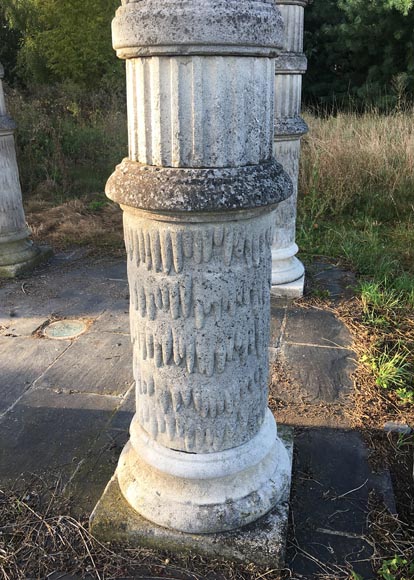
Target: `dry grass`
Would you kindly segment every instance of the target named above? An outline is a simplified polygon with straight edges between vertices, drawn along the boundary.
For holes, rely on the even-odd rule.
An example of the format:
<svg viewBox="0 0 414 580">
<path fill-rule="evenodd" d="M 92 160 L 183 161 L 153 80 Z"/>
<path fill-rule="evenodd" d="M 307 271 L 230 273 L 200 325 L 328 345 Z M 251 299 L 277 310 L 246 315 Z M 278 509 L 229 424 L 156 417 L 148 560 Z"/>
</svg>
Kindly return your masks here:
<svg viewBox="0 0 414 580">
<path fill-rule="evenodd" d="M 105 203 L 98 210 L 92 209 L 95 203 L 88 198 L 84 198 L 71 200 L 57 206 L 50 202 L 37 198 L 31 198 L 26 205 L 26 217 L 31 228 L 34 241 L 50 244 L 56 252 L 75 245 L 84 245 L 89 246 L 98 251 L 103 250 L 112 253 L 123 252 L 122 212 L 117 204 Z"/>
<path fill-rule="evenodd" d="M 149 549 L 132 549 L 127 546 L 100 543 L 88 530 L 87 519 L 77 519 L 72 517 L 68 500 L 62 493 L 59 481 L 52 483 L 37 479 L 30 486 L 20 490 L 0 490 L 0 579 L 5 580 L 47 579 L 55 573 L 57 578 L 66 573 L 90 580 L 132 579 L 195 580 L 279 580 L 279 574 L 270 570 L 262 571 L 251 565 L 236 565 L 215 561 L 207 561 L 195 556 L 179 556 L 175 554 L 156 552 Z"/>
<path fill-rule="evenodd" d="M 313 191 L 320 192 L 321 209 L 330 211 L 334 217 L 349 209 L 364 205 L 366 209 L 381 210 L 386 218 L 389 208 L 393 216 L 406 209 L 406 203 L 414 212 L 414 119 L 413 110 L 389 115 L 380 115 L 374 112 L 361 115 L 349 113 L 340 113 L 336 116 L 325 118 L 305 116 L 310 128 L 310 134 L 304 139 L 300 190 L 306 195 Z M 399 217 L 406 219 L 404 214 Z"/>
</svg>

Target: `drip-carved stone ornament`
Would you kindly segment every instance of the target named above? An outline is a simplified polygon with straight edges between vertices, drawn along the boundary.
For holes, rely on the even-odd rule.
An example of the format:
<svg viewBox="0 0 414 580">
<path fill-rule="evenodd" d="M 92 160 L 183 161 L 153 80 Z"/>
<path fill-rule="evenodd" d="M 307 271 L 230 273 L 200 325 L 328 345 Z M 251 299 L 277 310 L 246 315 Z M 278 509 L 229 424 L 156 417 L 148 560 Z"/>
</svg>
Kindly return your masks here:
<svg viewBox="0 0 414 580">
<path fill-rule="evenodd" d="M 276 422 L 267 407 L 270 312 L 271 255 L 275 206 L 292 193 L 291 180 L 272 156 L 274 96 L 274 57 L 281 48 L 282 22 L 274 0 L 142 0 L 138 2 L 122 2 L 113 24 L 114 45 L 119 56 L 127 59 L 129 158 L 120 164 L 107 184 L 107 195 L 123 207 L 130 293 L 130 315 L 136 387 L 136 413 L 130 429 L 130 440 L 120 457 L 116 477 L 124 497 L 138 513 L 158 525 L 189 533 L 212 533 L 239 528 L 268 512 L 279 500 L 290 482 L 290 459 L 277 434 Z"/>
</svg>

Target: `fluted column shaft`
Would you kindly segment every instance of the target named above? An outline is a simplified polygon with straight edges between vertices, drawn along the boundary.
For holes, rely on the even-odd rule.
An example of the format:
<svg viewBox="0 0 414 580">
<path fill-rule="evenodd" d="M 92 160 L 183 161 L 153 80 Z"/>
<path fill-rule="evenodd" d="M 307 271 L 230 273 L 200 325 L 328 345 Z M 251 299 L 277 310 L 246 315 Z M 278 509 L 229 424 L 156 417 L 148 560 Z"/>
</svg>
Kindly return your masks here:
<svg viewBox="0 0 414 580">
<path fill-rule="evenodd" d="M 275 120 L 274 155 L 290 175 L 294 188 L 293 196 L 280 204 L 275 213 L 275 235 L 272 250 L 272 284 L 278 288 L 278 293 L 283 294 L 283 286 L 304 277 L 304 265 L 295 257 L 298 250 L 296 243 L 296 219 L 300 149 L 301 138 L 307 131 L 307 127 L 301 116 L 302 75 L 306 72 L 307 64 L 303 51 L 304 10 L 308 0 L 275 0 L 281 11 L 285 25 L 285 34 L 284 51 L 276 60 L 275 93 Z M 303 279 L 301 283 L 299 292 L 303 292 Z"/>
<path fill-rule="evenodd" d="M 131 304 L 131 332 L 134 350 L 137 410 L 130 429 L 131 437 L 120 458 L 117 473 L 120 489 L 132 507 L 150 521 L 186 532 L 211 533 L 241 526 L 267 512 L 278 500 L 289 479 L 289 460 L 267 405 L 271 249 L 274 223 L 273 209 L 292 192 L 290 180 L 272 157 L 274 102 L 274 57 L 280 45 L 281 19 L 275 4 L 269 0 L 163 0 L 125 3 L 118 11 L 113 26 L 114 45 L 120 57 L 127 59 L 129 158 L 123 161 L 108 182 L 107 195 L 123 207 Z"/>
</svg>

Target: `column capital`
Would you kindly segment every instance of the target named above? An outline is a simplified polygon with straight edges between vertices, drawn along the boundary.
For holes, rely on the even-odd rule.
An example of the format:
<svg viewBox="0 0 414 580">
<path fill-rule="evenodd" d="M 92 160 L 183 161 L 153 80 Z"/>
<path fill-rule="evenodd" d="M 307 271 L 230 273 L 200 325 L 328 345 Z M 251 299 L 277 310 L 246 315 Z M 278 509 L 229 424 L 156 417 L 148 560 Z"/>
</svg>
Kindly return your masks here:
<svg viewBox="0 0 414 580">
<path fill-rule="evenodd" d="M 208 55 L 229 55 L 274 57 L 279 53 L 283 45 L 283 20 L 274 0 L 146 0 L 134 1 L 123 0 L 123 4 L 118 9 L 112 24 L 113 44 L 118 56 L 125 59 L 143 56 Z"/>
</svg>

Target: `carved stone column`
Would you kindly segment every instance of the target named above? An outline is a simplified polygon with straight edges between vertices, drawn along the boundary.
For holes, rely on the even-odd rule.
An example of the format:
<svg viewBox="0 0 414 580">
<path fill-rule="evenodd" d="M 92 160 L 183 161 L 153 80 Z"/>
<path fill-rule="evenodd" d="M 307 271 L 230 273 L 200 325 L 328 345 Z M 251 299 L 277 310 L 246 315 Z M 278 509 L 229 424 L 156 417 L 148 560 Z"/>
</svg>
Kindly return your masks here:
<svg viewBox="0 0 414 580">
<path fill-rule="evenodd" d="M 301 116 L 302 75 L 307 71 L 307 61 L 303 49 L 304 9 L 308 0 L 275 0 L 281 11 L 285 25 L 285 35 L 284 52 L 276 58 L 275 95 L 275 124 L 274 155 L 291 177 L 294 188 L 294 195 L 279 205 L 275 213 L 276 219 L 275 235 L 272 250 L 272 279 L 273 293 L 282 296 L 299 296 L 303 295 L 304 277 L 304 266 L 296 257 L 298 250 L 296 243 L 296 221 L 299 163 L 302 136 L 307 132 L 308 128 Z"/>
<path fill-rule="evenodd" d="M 44 259 L 50 255 L 50 248 L 45 252 L 33 244 L 29 237 L 30 231 L 26 223 L 23 207 L 21 190 L 16 156 L 14 139 L 15 123 L 7 114 L 2 82 L 4 75 L 3 67 L 0 63 L 0 278 L 12 278 L 36 266 Z"/>
<path fill-rule="evenodd" d="M 129 158 L 122 162 L 107 183 L 107 195 L 123 207 L 131 304 L 130 310 L 137 409 L 130 430 L 130 440 L 120 457 L 116 478 L 123 495 L 135 511 L 160 526 L 190 533 L 205 534 L 238 528 L 261 517 L 279 501 L 290 480 L 290 459 L 278 435 L 275 421 L 267 406 L 271 255 L 275 206 L 292 193 L 291 180 L 272 156 L 274 100 L 274 56 L 281 46 L 282 22 L 274 0 L 143 0 L 125 3 L 118 10 L 113 25 L 113 41 L 119 57 L 127 60 Z M 98 504 L 91 522 L 96 525 L 103 512 Z"/>
</svg>

